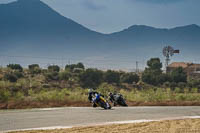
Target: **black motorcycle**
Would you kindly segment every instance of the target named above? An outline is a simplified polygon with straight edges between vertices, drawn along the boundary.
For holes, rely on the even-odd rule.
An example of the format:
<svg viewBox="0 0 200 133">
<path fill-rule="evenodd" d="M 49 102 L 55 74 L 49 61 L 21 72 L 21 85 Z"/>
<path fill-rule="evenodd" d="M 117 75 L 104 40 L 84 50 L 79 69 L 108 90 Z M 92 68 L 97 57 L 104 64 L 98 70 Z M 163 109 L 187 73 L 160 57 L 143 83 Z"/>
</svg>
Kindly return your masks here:
<svg viewBox="0 0 200 133">
<path fill-rule="evenodd" d="M 114 105 L 114 106 L 118 105 L 122 106 L 126 106 L 124 107 L 128 106 L 125 100 L 121 94 L 111 94 L 113 93 L 109 94 L 109 99 Z"/>
</svg>

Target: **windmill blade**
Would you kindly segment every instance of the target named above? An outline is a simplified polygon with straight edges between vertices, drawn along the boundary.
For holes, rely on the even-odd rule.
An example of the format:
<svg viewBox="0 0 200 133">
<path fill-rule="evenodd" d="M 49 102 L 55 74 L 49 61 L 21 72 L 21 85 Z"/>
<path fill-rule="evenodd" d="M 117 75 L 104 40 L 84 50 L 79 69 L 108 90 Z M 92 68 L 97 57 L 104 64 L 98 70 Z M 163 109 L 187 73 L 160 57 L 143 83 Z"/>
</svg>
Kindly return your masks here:
<svg viewBox="0 0 200 133">
<path fill-rule="evenodd" d="M 180 53 L 180 50 L 174 50 L 173 53 Z"/>
</svg>

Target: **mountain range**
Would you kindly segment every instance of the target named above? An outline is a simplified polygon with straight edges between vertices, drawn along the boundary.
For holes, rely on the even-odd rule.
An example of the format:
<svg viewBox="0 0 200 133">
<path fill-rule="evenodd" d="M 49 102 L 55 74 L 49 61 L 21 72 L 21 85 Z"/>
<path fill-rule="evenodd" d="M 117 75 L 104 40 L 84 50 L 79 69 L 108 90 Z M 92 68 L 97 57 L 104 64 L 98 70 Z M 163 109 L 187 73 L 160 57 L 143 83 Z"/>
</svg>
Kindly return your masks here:
<svg viewBox="0 0 200 133">
<path fill-rule="evenodd" d="M 89 65 L 94 64 L 97 66 L 109 67 L 109 65 L 118 68 L 124 68 L 128 66 L 131 68 L 136 61 L 140 61 L 143 65 L 146 60 L 152 57 L 161 57 L 163 60 L 162 52 L 162 48 L 167 45 L 171 45 L 175 48 L 180 50 L 182 54 L 174 56 L 173 61 L 200 61 L 199 55 L 200 43 L 200 26 L 193 24 L 169 29 L 165 28 L 158 28 L 142 25 L 134 25 L 121 31 L 109 34 L 105 34 L 93 31 L 70 19 L 61 15 L 46 4 L 39 0 L 19 0 L 6 4 L 0 4 L 0 46 L 1 60 L 6 63 L 17 62 L 25 64 L 39 62 L 39 58 L 34 60 L 34 58 L 30 59 L 26 58 L 22 62 L 20 58 L 14 58 L 16 55 L 24 57 L 35 57 L 64 58 L 64 63 L 70 60 L 75 62 L 80 61 L 84 62 Z M 51 63 L 54 61 L 46 59 L 43 63 Z M 2 58 L 5 57 L 14 56 L 8 60 L 8 58 Z"/>
</svg>

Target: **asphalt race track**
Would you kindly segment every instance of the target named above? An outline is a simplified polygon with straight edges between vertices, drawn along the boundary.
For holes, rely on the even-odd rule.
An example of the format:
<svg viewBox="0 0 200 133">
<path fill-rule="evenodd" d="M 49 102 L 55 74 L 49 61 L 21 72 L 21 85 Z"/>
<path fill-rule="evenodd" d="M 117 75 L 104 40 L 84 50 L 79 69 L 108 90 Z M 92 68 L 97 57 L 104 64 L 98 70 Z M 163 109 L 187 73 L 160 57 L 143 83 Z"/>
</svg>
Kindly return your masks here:
<svg viewBox="0 0 200 133">
<path fill-rule="evenodd" d="M 196 106 L 190 107 L 170 107 L 116 107 L 111 110 L 104 110 L 100 108 L 84 107 L 49 108 L 45 109 L 41 109 L 19 110 L 0 110 L 0 132 L 4 132 L 12 130 L 29 129 L 35 128 L 54 127 L 69 127 L 74 126 L 91 125 L 104 123 L 111 122 L 122 121 L 145 120 L 149 120 L 170 119 L 177 118 L 185 116 L 200 116 L 200 107 L 194 107 Z"/>
</svg>

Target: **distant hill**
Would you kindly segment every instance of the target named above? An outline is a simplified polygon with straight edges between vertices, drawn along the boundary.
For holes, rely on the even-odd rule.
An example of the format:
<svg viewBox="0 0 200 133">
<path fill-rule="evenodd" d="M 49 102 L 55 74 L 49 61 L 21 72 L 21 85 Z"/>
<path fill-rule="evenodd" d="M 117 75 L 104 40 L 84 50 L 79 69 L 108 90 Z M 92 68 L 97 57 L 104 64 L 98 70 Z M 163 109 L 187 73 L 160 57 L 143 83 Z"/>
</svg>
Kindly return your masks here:
<svg viewBox="0 0 200 133">
<path fill-rule="evenodd" d="M 83 60 L 86 58 L 89 60 L 97 61 L 97 59 L 108 58 L 114 62 L 115 59 L 121 62 L 127 59 L 127 62 L 123 62 L 125 65 L 128 61 L 145 60 L 153 56 L 161 56 L 162 47 L 166 45 L 171 45 L 181 50 L 183 55 L 177 57 L 177 60 L 200 60 L 197 56 L 199 56 L 198 50 L 200 47 L 200 27 L 194 24 L 170 29 L 162 29 L 141 25 L 135 25 L 116 33 L 108 34 L 104 34 L 93 31 L 83 26 L 72 20 L 61 15 L 39 0 L 18 0 L 18 1 L 6 4 L 0 4 L 0 50 L 1 54 L 12 55 L 42 56 L 55 57 L 61 57 L 61 56 Z"/>
</svg>

